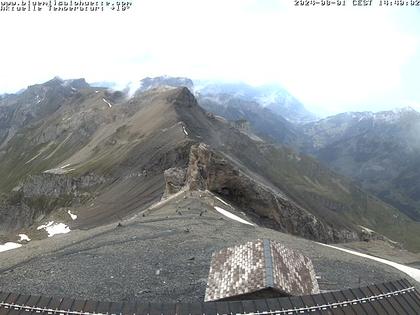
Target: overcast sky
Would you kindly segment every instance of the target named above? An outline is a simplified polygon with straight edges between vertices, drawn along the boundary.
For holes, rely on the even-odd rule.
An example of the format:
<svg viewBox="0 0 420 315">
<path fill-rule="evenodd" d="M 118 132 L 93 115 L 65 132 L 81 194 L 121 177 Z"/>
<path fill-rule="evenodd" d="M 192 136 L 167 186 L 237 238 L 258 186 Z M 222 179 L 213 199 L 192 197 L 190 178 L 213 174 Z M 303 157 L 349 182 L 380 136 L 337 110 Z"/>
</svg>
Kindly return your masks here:
<svg viewBox="0 0 420 315">
<path fill-rule="evenodd" d="M 420 110 L 420 8 L 351 7 L 352 1 L 347 0 L 347 7 L 294 8 L 292 0 L 146 0 L 134 2 L 134 8 L 125 13 L 71 14 L 0 14 L 1 47 L 0 52 L 0 92 L 14 92 L 30 84 L 43 82 L 57 75 L 65 79 L 84 77 L 90 82 L 107 80 L 122 82 L 141 79 L 146 76 L 167 75 L 185 76 L 195 79 L 241 80 L 251 84 L 279 83 L 303 102 L 308 109 L 321 115 L 347 111 L 378 110 L 409 106 Z"/>
</svg>

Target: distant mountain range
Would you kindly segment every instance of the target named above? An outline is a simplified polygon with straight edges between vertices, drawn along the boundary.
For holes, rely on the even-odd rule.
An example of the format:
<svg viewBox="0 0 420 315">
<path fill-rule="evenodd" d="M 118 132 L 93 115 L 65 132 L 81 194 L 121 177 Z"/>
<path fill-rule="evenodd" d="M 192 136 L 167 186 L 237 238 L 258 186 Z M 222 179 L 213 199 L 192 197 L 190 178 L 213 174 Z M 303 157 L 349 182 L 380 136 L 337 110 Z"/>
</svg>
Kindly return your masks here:
<svg viewBox="0 0 420 315">
<path fill-rule="evenodd" d="M 310 138 L 312 145 L 305 148 L 305 152 L 312 154 L 327 165 L 344 175 L 355 179 L 366 189 L 374 193 L 383 200 L 395 206 L 413 219 L 420 221 L 420 173 L 420 113 L 411 108 L 404 108 L 396 110 L 373 113 L 369 112 L 345 113 L 326 118 L 303 126 L 303 133 Z"/>
<path fill-rule="evenodd" d="M 197 86 L 196 90 L 200 96 L 210 98 L 212 97 L 216 99 L 218 95 L 228 95 L 234 99 L 239 100 L 258 103 L 262 107 L 268 109 L 292 123 L 300 124 L 317 120 L 316 116 L 305 109 L 302 103 L 280 86 L 274 85 L 267 85 L 255 87 L 242 83 L 205 83 L 197 82 L 196 85 Z M 221 99 L 222 103 L 223 105 L 223 99 Z"/>
<path fill-rule="evenodd" d="M 240 94 L 230 95 L 226 89 L 220 93 L 211 87 L 198 89 L 191 86 L 192 81 L 184 78 L 158 77 L 141 80 L 139 89 L 132 97 L 127 91 L 119 92 L 91 86 L 83 80 L 63 80 L 56 78 L 45 83 L 31 86 L 19 94 L 4 96 L 0 101 L 0 233 L 4 238 L 23 229 L 35 239 L 46 236 L 35 227 L 51 220 L 63 220 L 73 228 L 89 228 L 116 221 L 146 209 L 163 198 L 167 198 L 183 189 L 194 191 L 209 191 L 232 204 L 250 220 L 262 226 L 323 242 L 338 242 L 386 237 L 398 242 L 417 252 L 420 248 L 419 224 L 394 207 L 378 199 L 350 180 L 325 167 L 315 159 L 285 147 L 282 142 L 299 147 L 315 155 L 330 143 L 330 137 L 319 139 L 323 146 L 310 146 L 305 139 L 314 139 L 319 122 L 308 125 L 293 124 L 255 101 L 243 99 Z M 77 220 L 71 221 L 65 211 L 78 214 Z M 212 108 L 217 109 L 215 114 L 208 112 Z M 195 97 L 185 84 L 195 91 Z M 264 134 L 272 140 L 266 142 Z"/>
<path fill-rule="evenodd" d="M 159 76 L 161 77 L 148 77 L 136 82 L 127 83 L 126 90 L 129 90 L 133 88 L 139 92 L 143 92 L 149 89 L 160 86 L 183 87 L 187 87 L 199 98 L 213 99 L 213 102 L 217 100 L 218 105 L 224 105 L 225 100 L 223 95 L 236 100 L 236 102 L 253 102 L 263 108 L 268 109 L 290 122 L 295 124 L 299 124 L 316 121 L 317 117 L 306 109 L 302 103 L 280 86 L 276 85 L 265 85 L 256 87 L 243 83 L 222 83 L 217 81 L 205 80 L 193 80 L 183 77 Z M 110 88 L 115 89 L 119 84 L 107 81 L 93 82 L 91 86 Z"/>
<path fill-rule="evenodd" d="M 412 219 L 420 222 L 420 187 L 416 180 L 420 158 L 420 139 L 418 135 L 420 131 L 420 113 L 409 107 L 375 113 L 365 112 L 344 113 L 322 119 L 318 119 L 306 110 L 301 103 L 283 89 L 275 86 L 251 87 L 243 83 L 227 84 L 204 81 L 196 81 L 194 87 L 191 79 L 188 83 L 190 88 L 195 90 L 197 98 L 201 106 L 208 111 L 223 117 L 232 122 L 244 120 L 250 130 L 261 138 L 271 142 L 286 145 L 298 151 L 314 156 L 326 165 L 341 174 L 353 179 L 365 189 L 401 210 Z M 186 82 L 186 78 L 178 78 L 170 82 L 163 77 L 153 79 L 155 83 L 179 86 Z"/>
<path fill-rule="evenodd" d="M 196 94 L 200 104 L 204 108 L 231 121 L 246 120 L 249 124 L 249 128 L 260 137 L 269 141 L 289 146 L 298 151 L 312 155 L 336 171 L 354 180 L 364 188 L 401 210 L 412 219 L 420 222 L 420 186 L 417 182 L 420 157 L 420 113 L 410 107 L 374 113 L 367 112 L 344 113 L 319 120 L 305 109 L 301 103 L 283 89 L 275 86 L 251 87 L 243 83 L 233 84 L 204 82 L 196 82 Z"/>
</svg>

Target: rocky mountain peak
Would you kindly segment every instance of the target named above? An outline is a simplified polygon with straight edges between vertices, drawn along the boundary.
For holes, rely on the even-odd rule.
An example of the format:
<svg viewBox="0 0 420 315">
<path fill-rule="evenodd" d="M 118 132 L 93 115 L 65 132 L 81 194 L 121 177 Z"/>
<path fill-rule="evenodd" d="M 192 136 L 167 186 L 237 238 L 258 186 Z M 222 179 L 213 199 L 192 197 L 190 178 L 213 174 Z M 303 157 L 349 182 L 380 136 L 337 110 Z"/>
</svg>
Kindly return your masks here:
<svg viewBox="0 0 420 315">
<path fill-rule="evenodd" d="M 75 79 L 65 80 L 64 83 L 65 86 L 69 86 L 76 89 L 85 89 L 90 88 L 90 86 L 86 81 L 84 78 L 78 78 L 80 79 Z"/>
<path fill-rule="evenodd" d="M 399 123 L 402 119 L 414 117 L 420 117 L 420 113 L 410 107 L 405 107 L 401 108 L 397 108 L 390 110 L 382 111 L 373 113 L 371 112 L 364 113 L 366 114 L 358 120 L 361 120 L 367 118 L 371 119 L 376 122 L 395 123 Z"/>
<path fill-rule="evenodd" d="M 42 84 L 46 86 L 51 86 L 62 85 L 65 81 L 58 76 L 55 76 L 54 78 Z"/>
<path fill-rule="evenodd" d="M 306 128 L 309 126 L 321 126 L 327 124 L 336 124 L 341 126 L 341 128 L 347 124 L 353 125 L 359 123 L 363 123 L 368 121 L 374 123 L 399 123 L 402 119 L 409 118 L 413 118 L 420 117 L 420 113 L 411 107 L 405 107 L 401 108 L 397 108 L 390 110 L 375 112 L 365 111 L 367 112 L 348 112 L 342 113 L 332 116 L 327 117 L 316 122 L 306 124 Z"/>
<path fill-rule="evenodd" d="M 418 111 L 417 111 L 410 106 L 406 106 L 406 107 L 397 108 L 393 110 L 396 113 L 414 113 L 412 112 L 418 113 Z"/>
<path fill-rule="evenodd" d="M 197 83 L 196 92 L 198 92 L 201 98 L 212 98 L 212 101 L 222 104 L 228 102 L 233 98 L 239 100 L 258 103 L 261 107 L 269 109 L 274 113 L 283 117 L 290 122 L 298 124 L 309 122 L 316 120 L 315 115 L 306 110 L 302 103 L 280 86 L 276 85 L 267 85 L 255 87 L 244 83 L 198 82 Z M 226 98 L 230 95 L 230 99 Z"/>
<path fill-rule="evenodd" d="M 70 90 L 74 91 L 77 90 L 90 88 L 90 86 L 86 81 L 84 78 L 64 80 L 57 76 L 52 79 L 43 83 L 39 84 L 32 85 L 28 87 L 28 90 L 32 91 L 33 90 L 39 90 L 39 89 L 43 90 L 47 89 L 60 90 Z"/>
<path fill-rule="evenodd" d="M 193 82 L 191 79 L 183 77 L 158 76 L 160 77 L 147 77 L 141 80 L 140 83 L 139 91 L 143 92 L 148 90 L 162 86 L 177 87 L 186 87 L 192 90 L 194 86 Z"/>
<path fill-rule="evenodd" d="M 168 101 L 172 103 L 176 106 L 188 107 L 189 108 L 193 107 L 198 105 L 197 101 L 195 97 L 187 87 L 180 87 L 173 90 L 173 91 L 168 98 Z"/>
</svg>

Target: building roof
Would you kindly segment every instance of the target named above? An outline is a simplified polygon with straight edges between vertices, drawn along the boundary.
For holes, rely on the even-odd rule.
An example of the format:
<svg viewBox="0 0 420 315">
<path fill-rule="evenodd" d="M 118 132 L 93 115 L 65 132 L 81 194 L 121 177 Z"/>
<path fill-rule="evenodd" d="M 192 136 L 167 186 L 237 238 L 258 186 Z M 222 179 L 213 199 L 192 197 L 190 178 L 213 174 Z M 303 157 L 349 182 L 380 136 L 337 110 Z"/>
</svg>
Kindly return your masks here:
<svg viewBox="0 0 420 315">
<path fill-rule="evenodd" d="M 343 315 L 352 314 L 386 314 L 390 315 L 397 314 L 420 314 L 420 294 L 406 279 L 358 288 L 310 295 L 278 298 L 227 302 L 189 303 L 165 304 L 145 303 L 141 302 L 135 303 L 120 303 L 100 302 L 88 300 L 77 300 L 66 298 L 53 298 L 4 293 L 0 293 L 0 315 L 26 315 L 30 314 L 43 315 L 67 314 L 72 315 L 107 314 L 150 315 L 202 315 L 253 314 L 257 315 L 270 314 L 291 314 L 339 314 Z"/>
<path fill-rule="evenodd" d="M 284 246 L 280 242 L 268 240 L 256 240 L 240 245 L 226 248 L 213 254 L 208 278 L 205 301 L 211 301 L 227 299 L 231 299 L 238 296 L 245 295 L 268 289 L 272 289 L 278 292 L 278 296 L 302 295 L 319 293 L 319 289 L 314 270 L 311 260 L 300 253 Z"/>
</svg>

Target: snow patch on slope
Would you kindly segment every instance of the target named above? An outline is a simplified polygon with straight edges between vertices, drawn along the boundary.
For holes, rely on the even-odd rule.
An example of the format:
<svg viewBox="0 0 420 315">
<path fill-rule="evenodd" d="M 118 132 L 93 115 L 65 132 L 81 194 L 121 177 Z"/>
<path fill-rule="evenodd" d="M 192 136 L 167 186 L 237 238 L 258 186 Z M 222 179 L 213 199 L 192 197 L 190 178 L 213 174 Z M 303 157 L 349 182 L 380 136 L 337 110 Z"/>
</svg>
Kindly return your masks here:
<svg viewBox="0 0 420 315">
<path fill-rule="evenodd" d="M 376 232 L 366 227 L 359 225 L 359 227 L 360 227 L 366 232 L 370 234 L 376 233 Z"/>
<path fill-rule="evenodd" d="M 63 223 L 56 223 L 53 221 L 51 221 L 46 224 L 40 226 L 36 229 L 39 230 L 43 229 L 47 231 L 48 235 L 48 237 L 51 237 L 55 235 L 62 234 L 66 234 L 70 232 L 71 231 L 69 227 Z"/>
<path fill-rule="evenodd" d="M 217 206 L 215 206 L 214 209 L 223 215 L 231 219 L 241 223 L 254 226 L 255 225 L 235 215 L 228 211 Z"/>
<path fill-rule="evenodd" d="M 67 212 L 70 216 L 72 220 L 76 220 L 78 216 L 70 212 L 72 211 L 68 210 Z"/>
<path fill-rule="evenodd" d="M 73 168 L 69 169 L 65 169 L 71 165 L 72 164 L 65 164 L 67 165 L 56 167 L 58 168 L 51 169 L 44 171 L 44 173 L 57 174 L 55 175 L 65 174 L 67 173 L 76 170 Z"/>
<path fill-rule="evenodd" d="M 15 249 L 20 247 L 23 245 L 11 242 L 8 242 L 2 245 L 0 245 L 0 252 L 3 252 Z"/>
<path fill-rule="evenodd" d="M 19 242 L 26 241 L 28 242 L 32 240 L 25 234 L 20 234 L 18 235 L 20 238 Z"/>
<path fill-rule="evenodd" d="M 37 227 L 37 230 L 45 229 L 49 227 L 54 224 L 54 221 L 51 221 L 48 223 Z"/>
<path fill-rule="evenodd" d="M 384 264 L 391 266 L 405 273 L 417 281 L 420 282 L 420 269 L 415 269 L 417 268 L 410 267 L 384 259 L 377 257 L 361 253 L 351 250 L 338 247 L 321 243 L 317 243 L 319 244 L 328 247 L 332 248 L 348 253 L 358 256 L 377 261 Z"/>
<path fill-rule="evenodd" d="M 112 104 L 109 102 L 104 98 L 103 97 L 103 101 L 110 107 L 108 108 L 112 108 Z"/>
<path fill-rule="evenodd" d="M 41 155 L 43 153 L 42 149 L 39 153 L 26 162 L 25 164 L 27 164 L 31 162 Z"/>
<path fill-rule="evenodd" d="M 182 125 L 183 131 L 185 134 L 186 135 L 188 136 L 188 133 L 185 127 L 183 126 Z"/>
<path fill-rule="evenodd" d="M 231 205 L 226 202 L 222 199 L 216 196 L 215 197 L 215 198 L 223 203 L 228 206 L 233 207 Z"/>
</svg>

